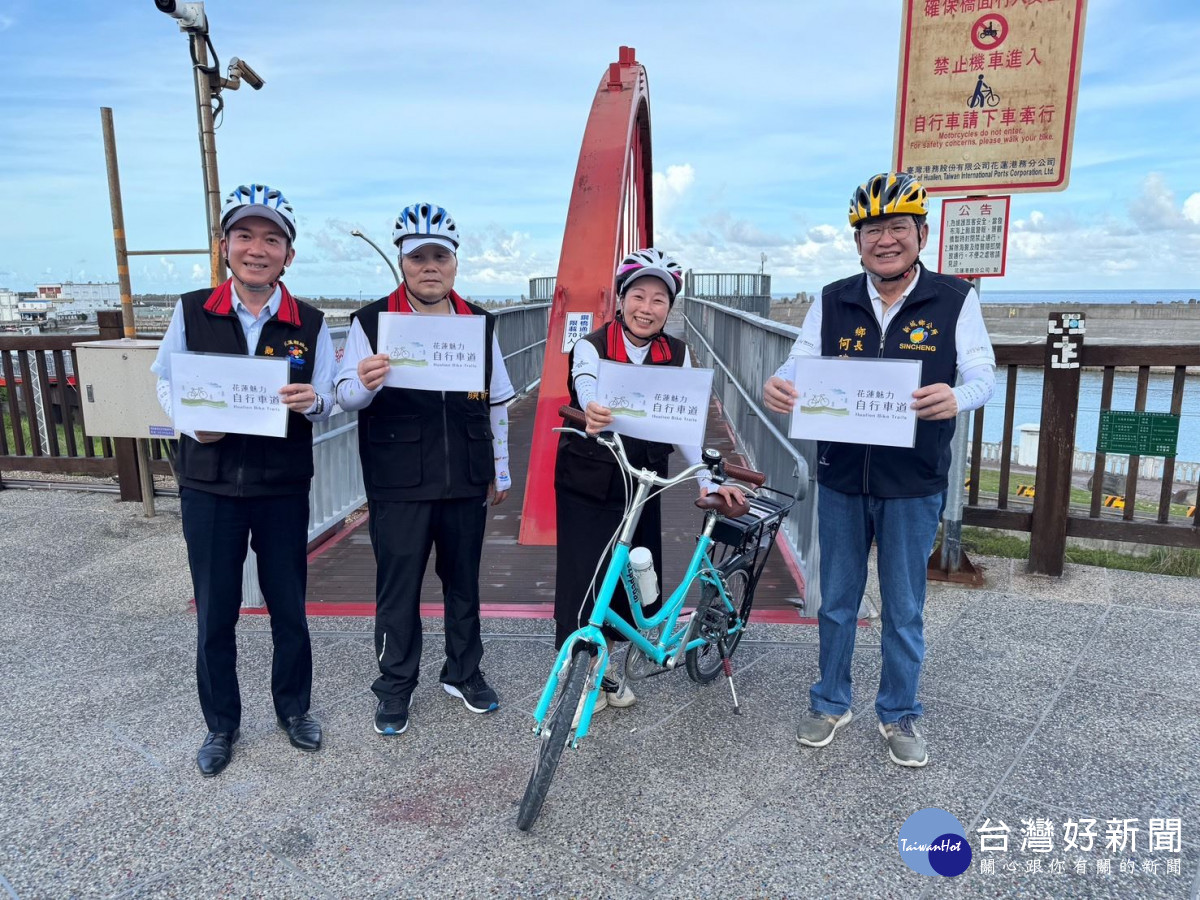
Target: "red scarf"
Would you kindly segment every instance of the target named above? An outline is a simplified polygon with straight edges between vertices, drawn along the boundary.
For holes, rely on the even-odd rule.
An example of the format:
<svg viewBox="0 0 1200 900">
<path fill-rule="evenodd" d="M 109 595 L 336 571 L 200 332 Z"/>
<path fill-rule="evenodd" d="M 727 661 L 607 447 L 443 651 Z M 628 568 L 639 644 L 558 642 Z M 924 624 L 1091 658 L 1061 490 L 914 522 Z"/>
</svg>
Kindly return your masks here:
<svg viewBox="0 0 1200 900">
<path fill-rule="evenodd" d="M 213 314 L 230 316 L 235 315 L 233 308 L 233 300 L 232 279 L 227 279 L 214 289 L 204 305 L 205 310 Z M 275 318 L 294 327 L 300 327 L 300 317 L 297 303 L 281 280 L 278 284 L 281 294 L 281 303 Z"/>
<path fill-rule="evenodd" d="M 406 287 L 402 284 L 398 289 L 388 296 L 388 312 L 399 313 L 413 313 L 414 309 L 407 296 Z M 463 315 L 472 315 L 472 311 L 465 301 L 455 291 L 451 290 L 449 296 L 456 314 Z"/>
<path fill-rule="evenodd" d="M 607 358 L 613 361 L 624 363 L 630 362 L 626 349 L 622 324 L 616 320 L 607 325 L 606 340 Z M 648 357 L 650 362 L 657 364 L 670 363 L 672 356 L 670 345 L 665 335 L 660 334 L 652 340 Z"/>
</svg>

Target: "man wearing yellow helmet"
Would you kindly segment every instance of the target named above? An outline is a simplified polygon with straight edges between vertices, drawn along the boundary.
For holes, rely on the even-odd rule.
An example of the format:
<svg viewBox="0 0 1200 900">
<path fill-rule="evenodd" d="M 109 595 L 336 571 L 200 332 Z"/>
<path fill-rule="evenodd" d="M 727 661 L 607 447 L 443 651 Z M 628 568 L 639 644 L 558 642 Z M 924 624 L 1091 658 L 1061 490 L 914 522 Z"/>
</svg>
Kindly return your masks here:
<svg viewBox="0 0 1200 900">
<path fill-rule="evenodd" d="M 924 740 L 913 724 L 924 713 L 916 694 L 924 655 L 923 614 L 926 568 L 945 498 L 956 414 L 982 406 L 994 391 L 994 358 L 976 291 L 966 281 L 927 270 L 918 259 L 928 239 L 926 190 L 908 173 L 881 173 L 860 184 L 851 198 L 849 216 L 864 273 L 826 285 L 810 310 L 788 360 L 763 386 L 766 407 L 790 415 L 795 399 L 793 356 L 839 356 L 922 360 L 921 385 L 910 402 L 919 419 L 912 449 L 831 442 L 818 442 L 818 529 L 821 549 L 819 631 L 820 680 L 810 689 L 810 707 L 796 733 L 802 746 L 824 748 L 851 718 L 851 665 L 857 616 L 866 583 L 868 554 L 873 540 L 877 544 L 882 620 L 882 667 L 875 709 L 893 763 L 919 768 L 929 761 Z"/>
</svg>

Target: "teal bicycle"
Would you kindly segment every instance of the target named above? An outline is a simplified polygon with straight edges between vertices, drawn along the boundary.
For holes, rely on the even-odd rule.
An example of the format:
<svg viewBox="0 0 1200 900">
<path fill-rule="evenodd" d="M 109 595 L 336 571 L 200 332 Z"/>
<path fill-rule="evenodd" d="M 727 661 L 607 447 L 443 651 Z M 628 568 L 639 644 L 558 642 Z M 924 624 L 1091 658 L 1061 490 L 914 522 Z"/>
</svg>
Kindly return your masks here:
<svg viewBox="0 0 1200 900">
<path fill-rule="evenodd" d="M 740 713 L 730 659 L 746 630 L 756 586 L 782 522 L 797 498 L 764 486 L 764 474 L 726 463 L 715 450 L 704 450 L 703 461 L 672 478 L 661 478 L 655 472 L 630 466 L 620 436 L 614 433 L 586 434 L 582 412 L 564 405 L 559 414 L 581 428 L 562 429 L 597 441 L 613 453 L 630 483 L 637 483 L 626 509 L 588 624 L 572 633 L 563 643 L 535 710 L 536 760 L 518 812 L 517 827 L 527 831 L 538 818 L 563 752 L 569 743 L 575 749 L 588 733 L 608 662 L 608 650 L 601 627 L 610 626 L 630 642 L 624 670 L 626 680 L 637 681 L 684 666 L 692 680 L 705 685 L 724 672 L 731 692 L 735 713 Z M 656 493 L 686 482 L 705 468 L 718 486 L 730 477 L 779 495 L 778 501 L 747 490 L 748 502 L 732 505 L 713 493 L 695 502 L 705 513 L 696 546 L 682 580 L 656 613 L 645 615 L 638 580 L 630 562 L 631 540 L 646 501 Z M 632 623 L 609 608 L 618 584 L 623 584 L 630 601 Z M 701 597 L 690 616 L 683 609 L 690 590 L 699 583 Z"/>
</svg>

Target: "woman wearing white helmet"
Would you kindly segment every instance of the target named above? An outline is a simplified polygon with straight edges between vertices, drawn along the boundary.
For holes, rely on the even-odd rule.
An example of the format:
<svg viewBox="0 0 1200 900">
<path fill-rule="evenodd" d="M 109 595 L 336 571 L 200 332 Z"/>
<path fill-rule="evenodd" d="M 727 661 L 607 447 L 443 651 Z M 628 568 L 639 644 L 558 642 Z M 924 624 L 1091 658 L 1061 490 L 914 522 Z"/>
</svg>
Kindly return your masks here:
<svg viewBox="0 0 1200 900">
<path fill-rule="evenodd" d="M 643 248 L 623 258 L 613 278 L 619 305 L 614 320 L 576 342 L 571 352 L 568 385 L 571 405 L 585 412 L 588 433 L 598 433 L 612 425 L 612 412 L 595 400 L 600 359 L 648 367 L 663 366 L 691 367 L 690 353 L 684 341 L 664 333 L 665 323 L 682 285 L 682 269 L 676 260 L 654 248 Z M 555 600 L 556 648 L 590 617 L 595 595 L 594 572 L 603 571 L 611 538 L 621 524 L 626 501 L 624 482 L 610 453 L 594 442 L 566 432 L 560 437 L 555 470 L 556 508 L 559 530 Z M 632 543 L 650 549 L 661 589 L 662 549 L 660 498 L 656 493 L 646 502 Z M 631 463 L 665 476 L 672 445 L 626 437 L 622 438 Z M 616 674 L 620 668 L 611 663 L 595 708 L 631 706 L 635 701 L 633 693 Z M 611 602 L 613 610 L 630 619 L 629 601 L 620 587 Z M 700 446 L 678 446 L 690 465 L 701 461 Z M 729 501 L 743 502 L 744 497 L 736 487 L 724 486 L 716 489 Z M 702 496 L 715 486 L 706 478 L 700 479 Z M 625 640 L 616 632 L 606 629 L 607 641 Z"/>
<path fill-rule="evenodd" d="M 232 276 L 218 286 L 182 294 L 152 369 L 159 375 L 159 397 L 171 415 L 171 357 L 185 351 L 286 358 L 291 382 L 279 391 L 281 402 L 289 409 L 286 437 L 186 431 L 180 438 L 175 467 L 180 487 L 182 522 L 196 598 L 198 636 L 196 669 L 200 702 L 209 732 L 196 757 L 202 775 L 217 776 L 228 764 L 239 733 L 241 706 L 236 670 L 236 624 L 241 601 L 241 572 L 250 539 L 255 547 L 261 583 L 271 617 L 274 658 L 271 690 L 278 721 L 295 747 L 313 752 L 321 746 L 321 727 L 309 714 L 312 676 L 311 647 L 305 611 L 307 526 L 313 462 L 312 423 L 326 419 L 331 411 L 334 351 L 322 312 L 292 296 L 280 278 L 294 257 L 295 216 L 282 192 L 262 184 L 241 185 L 226 197 L 221 216 L 221 250 Z"/>
<path fill-rule="evenodd" d="M 495 317 L 455 293 L 459 231 L 445 209 L 427 202 L 407 206 L 396 219 L 392 238 L 400 254 L 403 286 L 355 313 L 337 382 L 337 395 L 342 407 L 359 411 L 359 447 L 369 508 L 371 537 L 377 563 L 375 649 L 380 675 L 371 686 L 378 700 L 374 721 L 376 733 L 391 736 L 406 731 L 411 695 L 417 684 L 422 642 L 419 608 L 421 584 L 431 548 L 435 548 L 445 601 L 446 662 L 439 677 L 447 694 L 460 698 L 471 712 L 488 713 L 498 708 L 499 696 L 487 683 L 479 666 L 483 655 L 478 579 L 489 493 L 494 506 L 504 500 L 509 489 L 506 404 L 515 396 L 494 331 Z M 379 316 L 385 312 L 415 315 L 475 315 L 485 317 L 485 391 L 471 393 L 384 387 L 390 361 L 378 348 Z"/>
</svg>

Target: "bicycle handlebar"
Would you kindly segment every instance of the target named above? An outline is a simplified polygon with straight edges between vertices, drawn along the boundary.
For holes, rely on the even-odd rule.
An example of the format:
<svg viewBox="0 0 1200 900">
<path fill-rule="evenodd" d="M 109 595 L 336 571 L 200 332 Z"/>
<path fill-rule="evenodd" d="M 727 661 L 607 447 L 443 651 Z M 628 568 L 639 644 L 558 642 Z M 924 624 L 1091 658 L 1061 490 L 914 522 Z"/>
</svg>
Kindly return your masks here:
<svg viewBox="0 0 1200 900">
<path fill-rule="evenodd" d="M 766 477 L 763 473 L 744 467 L 729 463 L 722 463 L 725 474 L 736 479 L 755 486 L 761 486 L 765 483 Z M 562 405 L 559 410 L 560 415 L 566 420 L 575 424 L 586 430 L 586 417 L 582 411 L 569 405 Z"/>
</svg>

